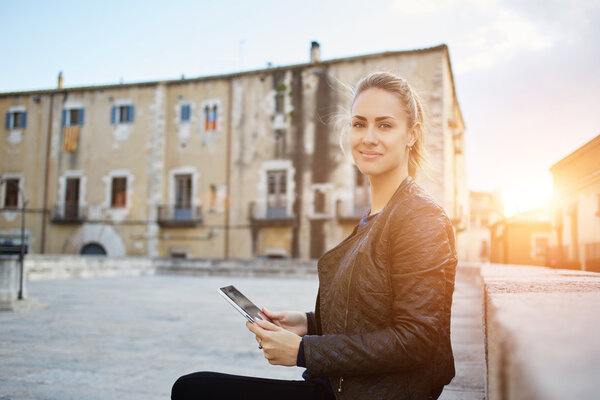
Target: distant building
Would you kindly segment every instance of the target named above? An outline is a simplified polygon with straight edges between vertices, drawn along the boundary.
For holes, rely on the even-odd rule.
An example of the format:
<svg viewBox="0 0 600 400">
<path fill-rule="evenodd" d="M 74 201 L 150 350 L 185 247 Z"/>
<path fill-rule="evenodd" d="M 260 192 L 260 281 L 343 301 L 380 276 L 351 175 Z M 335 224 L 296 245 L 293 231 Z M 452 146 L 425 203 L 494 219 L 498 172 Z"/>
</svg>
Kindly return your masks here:
<svg viewBox="0 0 600 400">
<path fill-rule="evenodd" d="M 497 222 L 504 218 L 504 209 L 502 200 L 499 193 L 482 192 L 470 191 L 470 199 L 469 204 L 470 210 L 469 227 L 466 234 L 468 245 L 468 252 L 465 258 L 467 261 L 478 262 L 485 262 L 490 261 L 491 251 L 491 241 L 490 228 Z"/>
<path fill-rule="evenodd" d="M 501 220 L 491 226 L 491 253 L 490 262 L 495 263 L 546 266 L 548 263 L 548 251 L 552 228 L 549 215 L 549 210 L 545 207 L 524 212 Z"/>
<path fill-rule="evenodd" d="M 552 166 L 550 170 L 553 175 L 554 190 L 553 215 L 554 234 L 552 238 L 551 259 L 552 266 L 563 268 L 575 268 L 600 272 L 600 134 Z"/>
<path fill-rule="evenodd" d="M 321 61 L 317 42 L 312 44 L 310 63 L 190 79 L 70 88 L 62 88 L 62 74 L 57 89 L 7 93 L 0 93 L 0 115 L 5 115 L 5 126 L 0 145 L 0 176 L 18 182 L 28 199 L 26 232 L 31 253 L 55 253 L 224 258 L 273 257 L 317 258 L 344 238 L 369 207 L 368 181 L 342 154 L 338 146 L 338 133 L 327 123 L 341 106 L 348 106 L 349 98 L 338 89 L 337 81 L 353 84 L 363 75 L 374 70 L 387 70 L 404 76 L 420 92 L 431 121 L 427 139 L 434 167 L 434 182 L 417 175 L 417 179 L 444 208 L 456 227 L 459 252 L 467 246 L 463 232 L 467 225 L 468 211 L 464 147 L 464 125 L 456 95 L 448 50 L 445 45 L 419 50 L 389 52 Z M 12 188 L 2 184 L 0 196 L 0 235 L 10 238 L 20 235 L 19 198 Z"/>
</svg>

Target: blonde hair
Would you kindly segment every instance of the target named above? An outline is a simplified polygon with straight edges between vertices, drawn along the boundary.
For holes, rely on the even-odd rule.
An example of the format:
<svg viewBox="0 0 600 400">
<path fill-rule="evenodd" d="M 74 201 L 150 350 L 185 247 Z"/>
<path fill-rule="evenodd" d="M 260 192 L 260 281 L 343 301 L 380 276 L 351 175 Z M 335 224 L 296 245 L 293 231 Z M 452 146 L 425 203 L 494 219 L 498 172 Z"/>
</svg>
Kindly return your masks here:
<svg viewBox="0 0 600 400">
<path fill-rule="evenodd" d="M 351 97 L 350 108 L 351 109 L 358 96 L 365 91 L 372 88 L 382 89 L 394 95 L 401 101 L 407 116 L 407 124 L 409 129 L 413 128 L 418 124 L 421 128 L 416 130 L 417 134 L 416 139 L 409 153 L 408 166 L 408 174 L 414 178 L 418 169 L 431 179 L 429 172 L 430 166 L 429 156 L 425 144 L 425 115 L 421 101 L 418 95 L 405 79 L 399 76 L 389 72 L 373 72 L 361 78 L 353 88 L 345 87 L 350 90 Z M 345 112 L 345 117 L 337 120 L 337 127 L 342 127 L 342 131 L 340 137 L 340 145 L 345 155 L 344 142 L 345 135 L 349 130 L 349 113 Z"/>
</svg>

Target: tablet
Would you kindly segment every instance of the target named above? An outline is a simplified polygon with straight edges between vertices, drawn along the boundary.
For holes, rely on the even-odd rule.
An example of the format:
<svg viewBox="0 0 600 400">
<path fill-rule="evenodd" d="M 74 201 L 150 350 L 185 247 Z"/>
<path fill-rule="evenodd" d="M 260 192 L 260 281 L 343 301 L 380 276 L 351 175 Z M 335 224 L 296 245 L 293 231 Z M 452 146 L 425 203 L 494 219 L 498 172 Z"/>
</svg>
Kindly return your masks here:
<svg viewBox="0 0 600 400">
<path fill-rule="evenodd" d="M 238 290 L 234 286 L 230 285 L 219 289 L 219 293 L 235 308 L 247 319 L 254 324 L 254 318 L 257 317 L 260 319 L 262 319 L 259 315 L 260 309 Z"/>
</svg>

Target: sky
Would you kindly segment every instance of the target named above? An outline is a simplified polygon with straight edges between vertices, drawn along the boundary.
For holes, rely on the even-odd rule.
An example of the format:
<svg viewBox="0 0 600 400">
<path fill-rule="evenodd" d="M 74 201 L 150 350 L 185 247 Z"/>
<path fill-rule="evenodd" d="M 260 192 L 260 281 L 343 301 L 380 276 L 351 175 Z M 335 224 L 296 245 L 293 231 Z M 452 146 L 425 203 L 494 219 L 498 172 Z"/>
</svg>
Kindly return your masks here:
<svg viewBox="0 0 600 400">
<path fill-rule="evenodd" d="M 55 88 L 59 70 L 64 73 L 64 87 L 173 79 L 194 77 L 263 68 L 269 63 L 276 66 L 308 62 L 310 41 L 320 42 L 322 60 L 373 53 L 429 47 L 444 43 L 449 47 L 457 94 L 465 122 L 467 186 L 474 191 L 497 191 L 503 195 L 507 215 L 541 205 L 552 193 L 551 166 L 600 133 L 600 0 L 415 0 L 273 1 L 174 1 L 62 1 L 0 0 L 0 92 Z"/>
</svg>

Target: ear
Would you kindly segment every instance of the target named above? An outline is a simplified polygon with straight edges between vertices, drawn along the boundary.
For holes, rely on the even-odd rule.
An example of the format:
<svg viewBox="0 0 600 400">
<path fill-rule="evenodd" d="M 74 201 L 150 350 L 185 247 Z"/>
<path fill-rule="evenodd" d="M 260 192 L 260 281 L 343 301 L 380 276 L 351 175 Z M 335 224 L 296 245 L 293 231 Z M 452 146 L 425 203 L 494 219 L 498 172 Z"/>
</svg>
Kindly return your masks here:
<svg viewBox="0 0 600 400">
<path fill-rule="evenodd" d="M 421 134 L 421 125 L 420 123 L 416 123 L 410 131 L 409 133 L 409 137 L 408 146 L 411 147 L 416 143 L 417 139 Z"/>
</svg>

